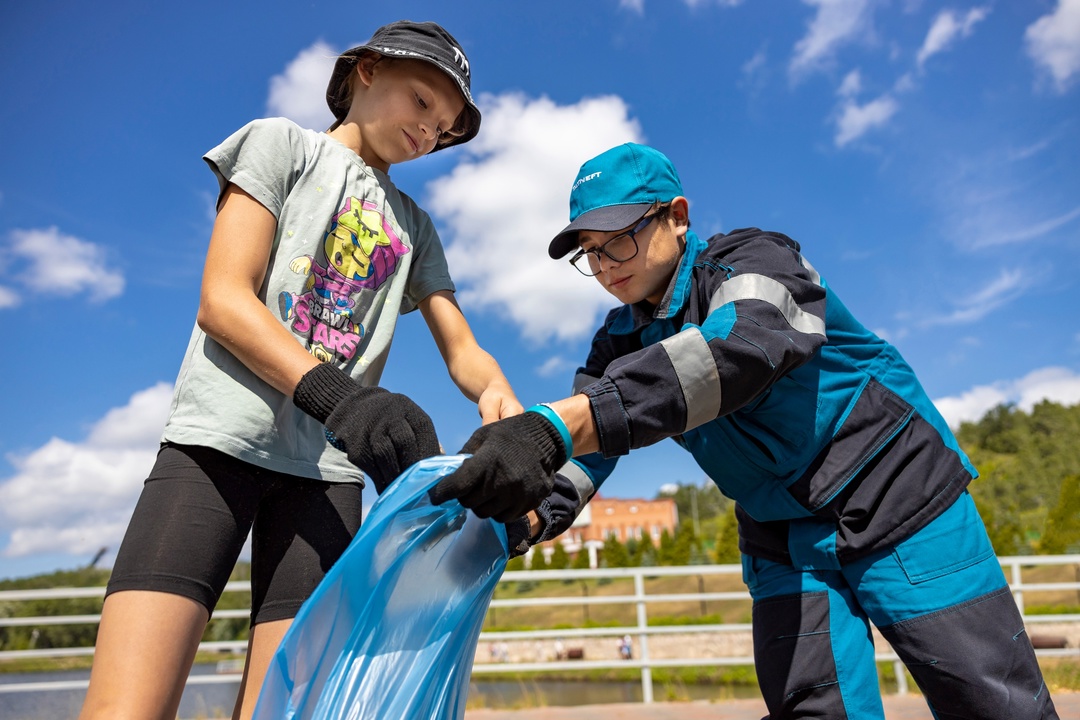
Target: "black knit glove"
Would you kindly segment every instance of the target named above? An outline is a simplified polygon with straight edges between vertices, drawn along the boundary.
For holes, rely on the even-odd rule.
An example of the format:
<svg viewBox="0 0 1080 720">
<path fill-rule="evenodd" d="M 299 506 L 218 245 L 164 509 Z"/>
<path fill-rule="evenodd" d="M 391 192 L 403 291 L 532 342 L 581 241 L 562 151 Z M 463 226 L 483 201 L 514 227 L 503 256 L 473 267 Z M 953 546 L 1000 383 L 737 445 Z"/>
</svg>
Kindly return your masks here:
<svg viewBox="0 0 1080 720">
<path fill-rule="evenodd" d="M 379 494 L 402 472 L 417 461 L 440 454 L 440 447 L 431 418 L 408 397 L 377 387 L 363 387 L 335 365 L 321 363 L 304 375 L 295 389 L 293 399 L 296 406 L 325 425 L 328 442 L 346 453 L 349 460 L 370 478 Z"/>
<path fill-rule="evenodd" d="M 477 429 L 460 452 L 472 453 L 473 457 L 465 459 L 459 469 L 444 478 L 429 491 L 432 502 L 437 505 L 454 497 L 481 518 L 491 517 L 505 523 L 515 520 L 536 508 L 551 491 L 555 473 L 567 460 L 567 449 L 561 435 L 553 423 L 535 411 L 525 413 L 492 423 Z"/>
<path fill-rule="evenodd" d="M 504 525 L 507 536 L 509 558 L 511 559 L 525 554 L 532 547 L 530 528 L 530 522 L 527 516 L 523 516 Z"/>
</svg>

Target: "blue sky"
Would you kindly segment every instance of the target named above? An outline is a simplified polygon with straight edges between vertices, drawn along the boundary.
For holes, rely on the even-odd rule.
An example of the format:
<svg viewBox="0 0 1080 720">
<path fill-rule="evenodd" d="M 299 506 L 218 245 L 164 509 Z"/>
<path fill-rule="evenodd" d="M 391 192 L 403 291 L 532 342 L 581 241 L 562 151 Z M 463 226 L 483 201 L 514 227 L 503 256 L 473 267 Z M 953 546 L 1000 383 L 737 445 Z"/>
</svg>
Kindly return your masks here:
<svg viewBox="0 0 1080 720">
<path fill-rule="evenodd" d="M 155 451 L 177 369 L 192 326 L 217 185 L 200 156 L 251 118 L 282 115 L 321 130 L 331 118 L 322 99 L 333 57 L 396 18 L 439 20 L 457 37 L 469 55 L 485 124 L 474 142 L 391 170 L 395 181 L 432 213 L 444 241 L 463 305 L 482 344 L 497 357 L 525 405 L 564 396 L 610 298 L 566 264 L 547 260 L 545 242 L 567 222 L 567 192 L 581 161 L 628 139 L 655 145 L 679 167 L 696 231 L 703 236 L 752 225 L 789 234 L 862 322 L 897 345 L 951 423 L 977 418 L 996 403 L 1080 402 L 1080 0 L 993 0 L 944 4 L 919 0 L 645 0 L 360 3 L 292 2 L 80 3 L 43 0 L 0 8 L 0 128 L 5 148 L 0 170 L 0 319 L 8 329 L 0 359 L 0 578 L 84 565 L 101 546 L 114 553 Z M 430 412 L 446 449 L 457 450 L 479 422 L 474 407 L 454 389 L 418 313 L 402 320 L 383 385 L 414 397 Z M 703 482 L 702 474 L 672 442 L 625 459 L 603 490 L 609 496 L 652 497 L 664 482 Z"/>
</svg>

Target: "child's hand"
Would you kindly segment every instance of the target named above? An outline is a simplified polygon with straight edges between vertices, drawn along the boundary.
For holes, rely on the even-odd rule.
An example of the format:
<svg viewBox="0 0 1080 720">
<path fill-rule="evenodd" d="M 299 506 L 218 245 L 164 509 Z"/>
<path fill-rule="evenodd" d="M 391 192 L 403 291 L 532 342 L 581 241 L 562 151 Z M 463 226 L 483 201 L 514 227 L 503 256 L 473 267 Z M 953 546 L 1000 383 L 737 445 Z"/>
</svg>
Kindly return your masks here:
<svg viewBox="0 0 1080 720">
<path fill-rule="evenodd" d="M 478 401 L 478 408 L 483 425 L 524 413 L 524 408 L 508 385 L 498 384 L 491 384 L 481 395 Z"/>
<path fill-rule="evenodd" d="M 304 374 L 293 395 L 294 405 L 326 425 L 327 438 L 333 445 L 347 454 L 349 460 L 370 478 L 380 495 L 389 483 L 415 462 L 441 453 L 434 426 L 429 416 L 408 397 L 377 387 L 363 387 L 336 366 L 323 362 Z"/>
<path fill-rule="evenodd" d="M 525 413 L 484 426 L 477 430 L 462 449 L 461 453 L 472 453 L 457 470 L 443 478 L 430 492 L 431 501 L 437 505 L 455 497 L 480 518 L 490 517 L 505 523 L 516 520 L 537 507 L 551 492 L 555 482 L 555 473 L 567 460 L 567 448 L 559 431 L 551 421 L 535 411 Z"/>
</svg>

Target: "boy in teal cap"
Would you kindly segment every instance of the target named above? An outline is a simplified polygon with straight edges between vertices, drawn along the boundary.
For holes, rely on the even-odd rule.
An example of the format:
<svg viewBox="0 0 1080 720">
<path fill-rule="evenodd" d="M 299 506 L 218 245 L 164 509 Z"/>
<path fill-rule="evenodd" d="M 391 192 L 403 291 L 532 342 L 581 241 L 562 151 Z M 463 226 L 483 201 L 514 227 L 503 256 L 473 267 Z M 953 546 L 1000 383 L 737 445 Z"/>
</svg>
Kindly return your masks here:
<svg viewBox="0 0 1080 720">
<path fill-rule="evenodd" d="M 670 437 L 690 452 L 721 491 L 736 501 L 745 579 L 754 598 L 753 623 L 757 676 L 771 718 L 883 718 L 870 626 L 873 622 L 907 665 L 937 718 L 1029 719 L 1058 717 L 997 558 L 966 487 L 977 473 L 897 349 L 861 326 L 803 256 L 798 243 L 784 235 L 748 227 L 701 241 L 690 228 L 689 207 L 675 168 L 664 155 L 649 147 L 624 143 L 584 163 L 570 191 L 570 224 L 549 243 L 551 258 L 565 257 L 624 304 L 609 313 L 575 379 L 573 396 L 482 427 L 461 450 L 474 455 L 431 491 L 435 502 L 455 497 L 481 515 L 508 522 L 526 538 L 518 550 L 561 533 L 611 472 L 620 455 Z M 526 532 L 519 518 L 535 508 L 538 520 Z"/>
</svg>

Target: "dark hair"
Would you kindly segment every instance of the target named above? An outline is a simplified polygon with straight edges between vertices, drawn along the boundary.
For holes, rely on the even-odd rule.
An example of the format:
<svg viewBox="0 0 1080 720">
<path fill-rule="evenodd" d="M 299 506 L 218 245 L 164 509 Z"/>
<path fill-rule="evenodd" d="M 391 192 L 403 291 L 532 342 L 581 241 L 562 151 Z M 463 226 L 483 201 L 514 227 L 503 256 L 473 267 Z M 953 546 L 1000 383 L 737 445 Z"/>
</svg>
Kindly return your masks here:
<svg viewBox="0 0 1080 720">
<path fill-rule="evenodd" d="M 654 217 L 661 220 L 667 220 L 671 214 L 671 201 L 663 203 L 658 203 L 655 207 Z M 688 228 L 692 225 L 688 215 L 686 223 Z"/>
<path fill-rule="evenodd" d="M 370 64 L 373 73 L 375 66 L 382 63 L 389 64 L 410 63 L 415 64 L 425 62 L 417 59 L 391 57 L 372 51 L 367 51 L 357 56 L 351 71 L 343 83 L 339 86 L 337 94 L 331 101 L 333 106 L 342 110 L 341 117 L 345 118 L 352 103 L 357 75 L 355 71 L 357 65 L 373 57 L 375 61 Z M 445 146 L 468 132 L 469 114 L 464 106 L 452 127 L 441 135 L 436 142 L 437 146 Z M 341 125 L 342 120 L 336 119 L 329 129 L 332 130 Z"/>
</svg>

